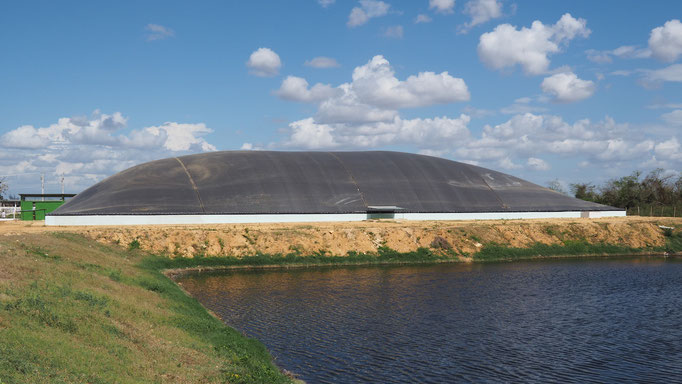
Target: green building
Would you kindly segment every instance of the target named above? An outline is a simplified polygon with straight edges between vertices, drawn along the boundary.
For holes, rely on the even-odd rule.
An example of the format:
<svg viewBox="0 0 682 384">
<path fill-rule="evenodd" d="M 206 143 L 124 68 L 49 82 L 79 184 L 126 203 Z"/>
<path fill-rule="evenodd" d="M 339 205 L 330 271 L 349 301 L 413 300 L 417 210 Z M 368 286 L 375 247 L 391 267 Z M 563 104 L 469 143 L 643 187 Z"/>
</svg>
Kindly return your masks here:
<svg viewBox="0 0 682 384">
<path fill-rule="evenodd" d="M 20 216 L 21 220 L 44 220 L 46 214 L 52 212 L 64 203 L 66 199 L 75 196 L 75 194 L 20 194 Z"/>
</svg>

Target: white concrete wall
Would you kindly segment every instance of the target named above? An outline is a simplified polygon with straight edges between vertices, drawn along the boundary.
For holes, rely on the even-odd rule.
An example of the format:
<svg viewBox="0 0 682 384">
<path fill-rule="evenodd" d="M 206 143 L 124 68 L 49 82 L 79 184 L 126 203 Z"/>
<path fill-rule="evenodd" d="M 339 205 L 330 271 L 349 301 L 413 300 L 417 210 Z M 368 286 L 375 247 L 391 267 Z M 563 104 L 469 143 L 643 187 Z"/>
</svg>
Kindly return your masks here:
<svg viewBox="0 0 682 384">
<path fill-rule="evenodd" d="M 328 222 L 361 221 L 367 219 L 367 213 L 358 213 L 354 214 L 280 214 L 258 215 L 101 215 L 79 216 L 47 216 L 45 222 L 49 226 L 83 226 L 106 225 L 161 225 L 194 224 L 254 223 L 301 222 Z M 564 212 L 506 212 L 474 213 L 395 213 L 395 219 L 418 220 L 485 220 L 518 219 L 561 218 L 580 218 L 581 211 L 566 211 Z M 590 211 L 588 216 L 592 218 L 603 217 L 621 217 L 626 215 L 626 211 Z"/>
</svg>

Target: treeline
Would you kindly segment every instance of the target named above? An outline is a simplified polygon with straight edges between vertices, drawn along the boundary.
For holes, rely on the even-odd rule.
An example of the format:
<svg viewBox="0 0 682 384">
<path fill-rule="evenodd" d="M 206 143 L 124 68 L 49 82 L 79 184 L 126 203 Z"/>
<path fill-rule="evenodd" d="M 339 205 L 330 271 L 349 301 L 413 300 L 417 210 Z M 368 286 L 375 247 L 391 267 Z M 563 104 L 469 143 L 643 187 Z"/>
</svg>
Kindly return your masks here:
<svg viewBox="0 0 682 384">
<path fill-rule="evenodd" d="M 682 203 L 682 176 L 663 175 L 663 169 L 655 169 L 643 177 L 641 171 L 636 171 L 630 175 L 611 180 L 600 186 L 596 186 L 590 183 L 576 183 L 570 185 L 571 192 L 576 198 L 625 209 L 648 210 L 642 214 L 648 214 L 658 207 L 663 211 L 663 207 L 669 207 L 673 212 L 678 210 L 675 207 Z"/>
</svg>

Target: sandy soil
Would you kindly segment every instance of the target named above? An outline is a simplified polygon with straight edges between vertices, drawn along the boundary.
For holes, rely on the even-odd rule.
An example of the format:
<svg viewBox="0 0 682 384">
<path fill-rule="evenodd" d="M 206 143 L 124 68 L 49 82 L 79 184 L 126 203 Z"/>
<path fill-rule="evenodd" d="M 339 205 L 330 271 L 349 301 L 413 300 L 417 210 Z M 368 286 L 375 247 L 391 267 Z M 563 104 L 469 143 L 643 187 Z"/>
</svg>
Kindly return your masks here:
<svg viewBox="0 0 682 384">
<path fill-rule="evenodd" d="M 329 254 L 344 255 L 349 251 L 370 252 L 383 245 L 402 252 L 415 250 L 419 247 L 432 247 L 435 241 L 445 240 L 458 253 L 466 256 L 475 253 L 485 244 L 495 243 L 515 247 L 529 246 L 535 243 L 554 244 L 566 240 L 585 240 L 591 243 L 606 243 L 626 245 L 632 247 L 658 246 L 664 244 L 665 239 L 659 225 L 682 227 L 682 218 L 628 217 L 626 218 L 509 220 L 481 221 L 365 221 L 361 222 L 194 225 L 177 226 L 47 227 L 41 222 L 0 222 L 0 235 L 42 232 L 75 232 L 103 243 L 127 246 L 136 239 L 143 250 L 174 257 L 215 256 L 225 255 L 244 256 L 259 252 L 275 254 L 298 252 L 303 255 L 323 251 Z"/>
</svg>

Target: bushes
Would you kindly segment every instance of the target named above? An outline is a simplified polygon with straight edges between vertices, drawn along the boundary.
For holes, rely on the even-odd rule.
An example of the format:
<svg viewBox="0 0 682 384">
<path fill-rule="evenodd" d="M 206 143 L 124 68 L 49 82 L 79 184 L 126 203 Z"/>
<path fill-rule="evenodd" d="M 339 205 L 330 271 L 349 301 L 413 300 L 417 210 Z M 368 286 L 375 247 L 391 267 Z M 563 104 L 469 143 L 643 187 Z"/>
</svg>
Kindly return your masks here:
<svg viewBox="0 0 682 384">
<path fill-rule="evenodd" d="M 628 176 L 610 180 L 603 185 L 598 187 L 590 183 L 579 183 L 571 184 L 571 191 L 576 198 L 621 208 L 645 207 L 641 214 L 653 213 L 652 207 L 657 207 L 656 212 L 663 206 L 675 206 L 682 202 L 682 176 L 675 178 L 671 175 L 663 176 L 663 169 L 657 169 L 652 171 L 642 179 L 641 172 L 637 171 Z M 675 212 L 671 207 L 671 214 L 676 214 L 681 212 Z"/>
</svg>

